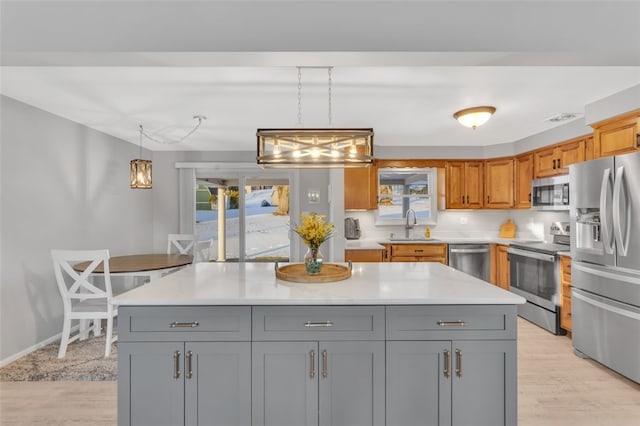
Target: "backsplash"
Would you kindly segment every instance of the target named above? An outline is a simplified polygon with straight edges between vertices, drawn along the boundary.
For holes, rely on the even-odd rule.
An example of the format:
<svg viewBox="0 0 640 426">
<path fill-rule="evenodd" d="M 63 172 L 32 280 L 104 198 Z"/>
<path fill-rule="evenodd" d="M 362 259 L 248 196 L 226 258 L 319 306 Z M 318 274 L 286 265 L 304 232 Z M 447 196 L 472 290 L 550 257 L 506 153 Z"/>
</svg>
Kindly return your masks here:
<svg viewBox="0 0 640 426">
<path fill-rule="evenodd" d="M 438 224 L 431 227 L 431 237 L 443 239 L 452 238 L 493 238 L 498 237 L 501 225 L 509 219 L 516 224 L 516 238 L 552 241 L 549 232 L 549 226 L 556 221 L 569 221 L 569 212 L 544 212 L 529 210 L 475 210 L 459 211 L 447 210 L 438 212 Z M 398 236 L 404 235 L 405 230 L 403 225 L 375 226 L 375 211 L 345 211 L 345 217 L 354 217 L 360 219 L 361 239 L 382 238 L 386 239 L 393 233 Z M 413 236 L 424 236 L 425 225 L 417 225 L 410 231 Z"/>
</svg>

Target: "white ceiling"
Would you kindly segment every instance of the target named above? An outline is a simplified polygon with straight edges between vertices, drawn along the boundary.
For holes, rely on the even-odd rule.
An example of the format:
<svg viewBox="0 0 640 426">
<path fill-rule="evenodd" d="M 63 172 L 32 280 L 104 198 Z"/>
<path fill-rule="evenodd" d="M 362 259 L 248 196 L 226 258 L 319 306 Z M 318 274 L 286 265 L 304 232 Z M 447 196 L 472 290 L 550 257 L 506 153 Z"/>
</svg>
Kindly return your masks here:
<svg viewBox="0 0 640 426">
<path fill-rule="evenodd" d="M 626 52 L 581 46 L 551 51 L 551 45 L 534 46 L 536 39 L 520 50 L 501 51 L 505 46 L 457 46 L 446 51 L 447 33 L 442 34 L 441 46 L 419 47 L 408 37 L 398 37 L 393 47 L 375 50 L 380 32 L 371 32 L 372 51 L 340 51 L 328 42 L 327 49 L 318 48 L 318 52 L 301 51 L 306 35 L 300 33 L 292 52 L 258 46 L 260 34 L 254 34 L 257 48 L 248 52 L 245 44 L 232 51 L 230 44 L 206 51 L 186 47 L 136 46 L 137 38 L 123 38 L 122 45 L 106 46 L 97 42 L 95 50 L 86 51 L 91 42 L 84 40 L 81 53 L 67 30 L 56 44 L 56 31 L 24 41 L 29 28 L 15 22 L 28 12 L 32 16 L 54 1 L 38 4 L 38 9 L 2 8 L 12 21 L 3 21 L 3 60 L 0 93 L 122 139 L 138 144 L 138 125 L 160 140 L 178 140 L 195 125 L 194 115 L 208 116 L 198 131 L 180 144 L 162 144 L 144 139 L 144 146 L 153 150 L 255 150 L 255 129 L 297 126 L 297 65 L 329 65 L 333 67 L 332 103 L 333 127 L 374 127 L 376 146 L 484 146 L 516 141 L 559 125 L 544 120 L 560 113 L 583 113 L 585 105 L 640 83 L 640 43 L 625 45 Z M 305 127 L 328 127 L 327 70 L 323 69 L 302 69 L 302 118 Z M 498 111 L 487 124 L 473 131 L 457 124 L 451 115 L 457 110 L 478 105 L 494 105 Z M 583 18 L 566 23 L 567 39 L 559 43 L 574 44 L 580 21 L 590 22 L 589 8 Z M 256 15 L 283 5 L 266 0 L 252 4 Z M 84 25 L 84 32 L 77 37 L 91 38 L 91 26 Z M 529 3 L 529 7 L 550 2 L 504 2 L 494 4 Z M 497 32 L 494 45 L 509 37 Z M 47 25 L 43 17 L 36 18 L 39 28 Z M 141 30 L 150 39 L 155 29 Z M 572 1 L 571 5 L 596 3 Z M 122 52 L 131 43 L 131 52 Z M 250 32 L 250 24 L 242 30 Z M 252 42 L 248 36 L 242 43 Z"/>
</svg>

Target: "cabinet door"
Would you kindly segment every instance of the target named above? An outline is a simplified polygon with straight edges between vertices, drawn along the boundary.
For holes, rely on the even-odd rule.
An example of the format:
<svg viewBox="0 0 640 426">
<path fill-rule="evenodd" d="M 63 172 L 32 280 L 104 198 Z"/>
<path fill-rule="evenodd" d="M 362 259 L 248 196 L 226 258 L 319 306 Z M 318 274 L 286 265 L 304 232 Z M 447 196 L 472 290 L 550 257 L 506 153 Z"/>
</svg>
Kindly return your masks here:
<svg viewBox="0 0 640 426">
<path fill-rule="evenodd" d="M 460 162 L 452 161 L 447 163 L 446 190 L 446 208 L 451 209 L 464 208 L 466 204 L 465 179 L 465 162 Z"/>
<path fill-rule="evenodd" d="M 594 159 L 595 157 L 596 159 L 595 154 L 594 137 L 592 136 L 588 136 L 585 140 L 585 161 L 589 161 Z"/>
<path fill-rule="evenodd" d="M 137 343 L 122 342 L 118 343 L 118 426 L 175 426 L 184 424 L 184 344 L 180 342 L 163 343 L 153 342 Z"/>
<path fill-rule="evenodd" d="M 252 349 L 252 426 L 318 426 L 318 362 L 319 358 L 317 342 L 254 342 Z"/>
<path fill-rule="evenodd" d="M 452 425 L 457 426 L 477 425 L 508 426 L 517 425 L 517 402 L 516 341 L 453 341 L 452 349 Z"/>
<path fill-rule="evenodd" d="M 531 181 L 533 177 L 533 155 L 532 153 L 520 156 L 515 158 L 515 208 L 529 209 L 531 206 Z"/>
<path fill-rule="evenodd" d="M 319 419 L 322 426 L 338 425 L 361 426 L 383 426 L 385 422 L 385 342 L 361 341 L 359 342 L 321 342 L 319 353 Z"/>
<path fill-rule="evenodd" d="M 344 210 L 369 210 L 377 208 L 377 175 L 375 167 L 366 167 L 344 168 Z M 365 147 L 358 147 L 358 151 L 363 151 Z"/>
<path fill-rule="evenodd" d="M 557 175 L 556 166 L 557 160 L 555 151 L 555 147 L 550 147 L 552 148 L 541 149 L 534 152 L 534 178 L 542 178 Z"/>
<path fill-rule="evenodd" d="M 185 424 L 191 426 L 251 426 L 251 347 L 249 342 L 200 342 L 185 344 Z"/>
<path fill-rule="evenodd" d="M 558 174 L 568 174 L 569 170 L 568 165 L 585 161 L 585 145 L 586 139 L 581 139 L 576 141 L 562 144 L 557 147 L 556 170 Z"/>
<path fill-rule="evenodd" d="M 508 252 L 508 246 L 504 245 L 497 245 L 496 250 L 496 285 L 508 291 L 510 288 L 510 272 Z"/>
<path fill-rule="evenodd" d="M 640 112 L 631 116 L 620 118 L 597 127 L 594 130 L 594 141 L 596 158 L 623 154 L 637 151 L 640 147 Z"/>
<path fill-rule="evenodd" d="M 493 160 L 486 161 L 485 165 L 486 169 L 485 171 L 486 177 L 485 181 L 486 199 L 485 207 L 492 209 L 504 209 L 513 208 L 514 204 L 514 160 L 510 157 L 509 159 Z"/>
<path fill-rule="evenodd" d="M 484 205 L 484 164 L 480 161 L 475 162 L 467 162 L 465 166 L 465 176 L 466 196 L 465 201 L 467 201 L 466 208 L 482 208 Z"/>
<path fill-rule="evenodd" d="M 387 341 L 386 398 L 386 424 L 396 426 L 439 425 L 451 425 L 451 372 L 451 341 Z"/>
</svg>

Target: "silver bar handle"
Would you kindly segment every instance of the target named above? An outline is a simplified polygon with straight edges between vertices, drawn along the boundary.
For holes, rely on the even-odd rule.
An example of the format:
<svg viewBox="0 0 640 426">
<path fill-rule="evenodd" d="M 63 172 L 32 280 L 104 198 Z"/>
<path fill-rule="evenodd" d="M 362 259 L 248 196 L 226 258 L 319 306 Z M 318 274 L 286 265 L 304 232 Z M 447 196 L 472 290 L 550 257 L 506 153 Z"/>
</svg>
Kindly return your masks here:
<svg viewBox="0 0 640 426">
<path fill-rule="evenodd" d="M 316 371 L 315 370 L 315 352 L 316 351 L 312 350 L 310 352 L 310 371 L 309 375 L 310 379 L 314 379 Z"/>
<path fill-rule="evenodd" d="M 462 351 L 458 349 L 456 349 L 456 376 L 458 377 L 462 377 L 463 368 L 462 365 Z"/>
<path fill-rule="evenodd" d="M 326 350 L 323 350 L 322 355 L 322 377 L 326 379 L 328 375 L 328 355 Z"/>
<path fill-rule="evenodd" d="M 611 168 L 606 168 L 603 173 L 600 194 L 600 218 L 604 249 L 606 253 L 613 254 L 613 239 L 611 234 L 612 232 L 608 226 L 608 210 L 607 195 L 610 184 L 611 172 Z"/>
<path fill-rule="evenodd" d="M 452 253 L 471 254 L 482 253 L 488 253 L 490 249 L 450 249 L 451 254 Z"/>
<path fill-rule="evenodd" d="M 187 379 L 191 379 L 193 374 L 192 369 L 192 351 L 188 350 L 186 354 L 186 356 L 185 375 Z"/>
<path fill-rule="evenodd" d="M 548 262 L 555 262 L 555 256 L 536 252 L 514 248 L 510 247 L 507 251 L 508 253 L 525 257 L 531 258 Z"/>
<path fill-rule="evenodd" d="M 615 219 L 614 222 L 614 232 L 617 250 L 621 256 L 627 256 L 629 243 L 631 219 L 630 214 L 630 207 L 628 204 L 625 212 L 620 212 L 620 205 L 621 193 L 625 188 L 623 185 L 626 178 L 624 174 L 624 166 L 619 166 L 616 171 L 615 181 L 613 195 L 613 215 Z M 626 228 L 626 235 L 623 235 L 621 220 L 623 215 L 625 216 Z"/>
<path fill-rule="evenodd" d="M 444 350 L 444 368 L 443 373 L 445 378 L 449 378 L 450 376 L 450 365 L 451 359 L 449 350 Z"/>
<path fill-rule="evenodd" d="M 187 322 L 175 322 L 175 321 L 170 324 L 171 329 L 172 328 L 194 328 L 199 326 L 199 324 L 197 321 Z"/>
<path fill-rule="evenodd" d="M 441 327 L 465 327 L 467 322 L 459 320 L 457 321 L 438 321 L 437 324 Z"/>
<path fill-rule="evenodd" d="M 334 325 L 333 321 L 317 322 L 306 321 L 304 325 L 304 326 L 308 328 L 319 327 L 333 327 Z"/>
<path fill-rule="evenodd" d="M 180 369 L 179 365 L 180 351 L 176 350 L 173 355 L 174 366 L 173 378 L 175 379 L 179 379 L 180 377 Z"/>
</svg>

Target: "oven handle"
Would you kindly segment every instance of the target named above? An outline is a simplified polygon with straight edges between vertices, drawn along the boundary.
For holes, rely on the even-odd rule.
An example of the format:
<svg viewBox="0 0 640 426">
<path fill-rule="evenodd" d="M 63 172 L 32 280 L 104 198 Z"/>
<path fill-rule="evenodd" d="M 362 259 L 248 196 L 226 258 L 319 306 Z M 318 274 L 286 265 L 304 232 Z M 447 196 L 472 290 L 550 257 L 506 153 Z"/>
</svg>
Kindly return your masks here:
<svg viewBox="0 0 640 426">
<path fill-rule="evenodd" d="M 450 249 L 450 253 L 472 254 L 483 253 L 488 253 L 490 249 Z"/>
<path fill-rule="evenodd" d="M 510 247 L 507 251 L 508 253 L 525 257 L 531 258 L 548 262 L 555 262 L 555 256 L 551 255 L 524 250 L 519 249 Z"/>
</svg>

